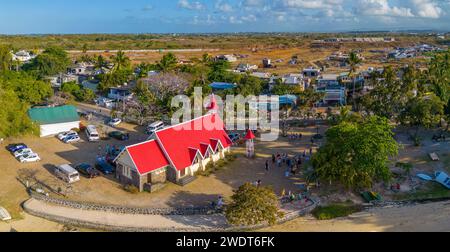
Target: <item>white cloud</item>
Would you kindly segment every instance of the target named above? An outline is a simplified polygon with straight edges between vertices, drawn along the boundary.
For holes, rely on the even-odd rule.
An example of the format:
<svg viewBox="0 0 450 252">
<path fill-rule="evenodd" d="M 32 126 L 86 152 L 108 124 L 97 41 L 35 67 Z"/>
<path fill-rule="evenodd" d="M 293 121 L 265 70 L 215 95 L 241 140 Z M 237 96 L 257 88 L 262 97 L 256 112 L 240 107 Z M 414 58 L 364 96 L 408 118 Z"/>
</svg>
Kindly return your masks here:
<svg viewBox="0 0 450 252">
<path fill-rule="evenodd" d="M 233 11 L 233 7 L 228 3 L 223 1 L 224 0 L 218 0 L 215 5 L 215 8 L 223 12 L 231 12 Z"/>
<path fill-rule="evenodd" d="M 411 1 L 413 5 L 416 10 L 418 16 L 425 18 L 431 18 L 435 19 L 440 18 L 443 13 L 443 10 L 438 6 L 437 2 L 430 0 L 411 0 Z"/>
<path fill-rule="evenodd" d="M 358 5 L 355 7 L 357 14 L 371 16 L 376 16 L 397 17 L 415 17 L 410 8 L 403 7 L 391 6 L 388 0 L 359 0 Z"/>
<path fill-rule="evenodd" d="M 191 10 L 201 10 L 205 8 L 205 6 L 201 3 L 197 1 L 191 2 L 188 1 L 190 0 L 179 0 L 178 5 L 179 7 Z"/>
</svg>

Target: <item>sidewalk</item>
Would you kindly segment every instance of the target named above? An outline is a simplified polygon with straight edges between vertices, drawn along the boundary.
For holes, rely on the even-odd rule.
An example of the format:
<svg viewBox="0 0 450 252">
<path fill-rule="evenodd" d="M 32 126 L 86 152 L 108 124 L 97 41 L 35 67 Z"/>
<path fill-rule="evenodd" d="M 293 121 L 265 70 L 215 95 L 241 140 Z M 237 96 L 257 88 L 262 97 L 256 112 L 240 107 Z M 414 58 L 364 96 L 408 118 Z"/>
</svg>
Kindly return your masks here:
<svg viewBox="0 0 450 252">
<path fill-rule="evenodd" d="M 97 229 L 101 229 L 121 231 L 209 231 L 229 227 L 223 215 L 194 215 L 190 216 L 174 215 L 170 216 L 154 215 L 140 215 L 122 214 L 100 211 L 89 211 L 70 208 L 47 204 L 43 202 L 34 199 L 30 199 L 23 204 L 25 211 L 33 215 L 59 222 Z"/>
</svg>

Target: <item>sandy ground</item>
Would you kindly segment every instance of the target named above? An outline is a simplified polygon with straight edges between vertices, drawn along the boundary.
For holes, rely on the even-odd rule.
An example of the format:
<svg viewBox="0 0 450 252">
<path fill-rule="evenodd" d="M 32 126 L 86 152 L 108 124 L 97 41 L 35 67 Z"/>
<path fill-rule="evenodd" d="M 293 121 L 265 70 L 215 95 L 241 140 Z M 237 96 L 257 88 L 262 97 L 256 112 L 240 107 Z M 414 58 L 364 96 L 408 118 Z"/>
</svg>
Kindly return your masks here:
<svg viewBox="0 0 450 252">
<path fill-rule="evenodd" d="M 327 221 L 319 221 L 310 216 L 298 219 L 279 225 L 257 231 L 270 232 L 426 232 L 437 231 L 450 232 L 450 202 L 441 202 L 439 203 L 434 203 L 396 208 L 385 208 L 373 209 L 369 211 L 356 214 L 355 218 L 343 218 Z M 0 221 L 0 232 L 8 232 L 12 229 L 21 232 L 59 232 L 63 230 L 63 225 L 25 214 L 22 220 L 5 223 Z M 80 231 L 93 231 L 80 229 Z"/>
<path fill-rule="evenodd" d="M 0 232 L 9 232 L 13 231 L 22 232 L 60 232 L 63 230 L 64 226 L 61 224 L 50 221 L 24 213 L 21 220 L 10 221 L 6 222 L 0 222 Z"/>
<path fill-rule="evenodd" d="M 407 206 L 399 208 L 382 208 L 372 209 L 366 212 L 359 213 L 353 218 L 342 218 L 326 221 L 319 221 L 311 217 L 300 218 L 286 223 L 261 230 L 262 231 L 289 232 L 434 232 L 450 232 L 450 202 L 441 202 L 439 203 L 432 203 L 423 205 Z"/>
</svg>

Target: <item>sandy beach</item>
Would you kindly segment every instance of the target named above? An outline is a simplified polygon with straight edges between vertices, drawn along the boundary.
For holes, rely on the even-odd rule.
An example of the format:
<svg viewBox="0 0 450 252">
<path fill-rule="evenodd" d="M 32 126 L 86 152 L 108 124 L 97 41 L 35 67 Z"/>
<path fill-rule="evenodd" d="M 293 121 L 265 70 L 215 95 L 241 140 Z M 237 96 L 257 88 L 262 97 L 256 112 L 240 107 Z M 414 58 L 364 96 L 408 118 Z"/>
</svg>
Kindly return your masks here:
<svg viewBox="0 0 450 252">
<path fill-rule="evenodd" d="M 356 214 L 350 217 L 326 221 L 320 221 L 316 220 L 312 217 L 306 217 L 297 219 L 286 223 L 261 230 L 262 231 L 291 232 L 446 232 L 450 231 L 450 202 L 439 202 L 420 205 L 409 206 L 390 208 L 377 208 Z"/>
</svg>

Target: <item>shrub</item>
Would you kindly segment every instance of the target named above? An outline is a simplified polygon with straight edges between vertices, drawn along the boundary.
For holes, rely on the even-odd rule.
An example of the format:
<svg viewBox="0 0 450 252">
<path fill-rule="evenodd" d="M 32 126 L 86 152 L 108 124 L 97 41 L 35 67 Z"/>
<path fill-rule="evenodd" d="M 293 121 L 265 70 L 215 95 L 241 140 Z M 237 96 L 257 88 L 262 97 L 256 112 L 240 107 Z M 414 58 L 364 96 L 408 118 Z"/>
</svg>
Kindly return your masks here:
<svg viewBox="0 0 450 252">
<path fill-rule="evenodd" d="M 331 204 L 327 206 L 319 206 L 317 207 L 311 212 L 314 217 L 319 220 L 328 220 L 340 217 L 343 217 L 348 216 L 352 214 L 361 210 L 361 207 L 356 205 L 342 204 Z"/>
<path fill-rule="evenodd" d="M 126 185 L 125 187 L 124 185 L 124 190 L 130 193 L 135 194 L 139 193 L 139 189 L 136 186 L 132 185 Z"/>
</svg>

